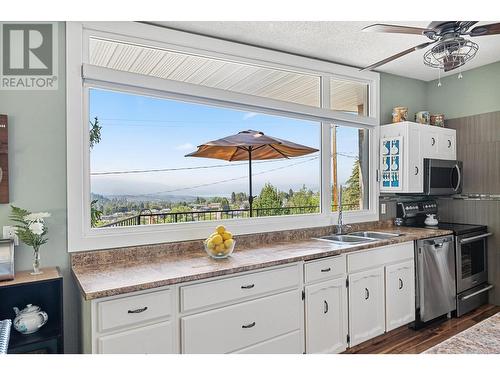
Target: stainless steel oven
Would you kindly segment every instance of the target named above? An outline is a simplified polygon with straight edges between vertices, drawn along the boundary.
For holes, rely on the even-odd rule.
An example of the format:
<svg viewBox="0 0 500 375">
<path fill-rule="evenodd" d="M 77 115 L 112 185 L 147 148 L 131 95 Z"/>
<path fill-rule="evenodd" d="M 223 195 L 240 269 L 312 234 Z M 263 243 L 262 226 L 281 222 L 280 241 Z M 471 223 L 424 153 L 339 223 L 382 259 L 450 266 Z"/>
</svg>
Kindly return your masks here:
<svg viewBox="0 0 500 375">
<path fill-rule="evenodd" d="M 454 160 L 424 159 L 424 193 L 428 195 L 452 195 L 461 193 L 462 189 L 462 162 Z"/>
<path fill-rule="evenodd" d="M 461 316 L 479 306 L 488 302 L 488 291 L 493 288 L 493 285 L 488 284 L 487 239 L 491 234 L 485 230 L 456 235 L 456 270 L 457 292 L 457 316 Z"/>
<path fill-rule="evenodd" d="M 456 237 L 456 253 L 457 275 L 457 291 L 461 292 L 488 281 L 487 264 L 487 239 L 492 233 L 477 232 L 460 235 Z"/>
</svg>

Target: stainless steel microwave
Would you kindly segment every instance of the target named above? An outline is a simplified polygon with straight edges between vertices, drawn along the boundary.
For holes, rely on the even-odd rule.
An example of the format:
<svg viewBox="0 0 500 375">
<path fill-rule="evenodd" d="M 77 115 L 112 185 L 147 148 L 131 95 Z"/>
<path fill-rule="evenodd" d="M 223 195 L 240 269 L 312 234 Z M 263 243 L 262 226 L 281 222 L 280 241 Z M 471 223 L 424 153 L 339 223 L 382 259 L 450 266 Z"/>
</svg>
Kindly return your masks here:
<svg viewBox="0 0 500 375">
<path fill-rule="evenodd" d="M 462 191 L 463 180 L 462 165 L 462 161 L 451 160 L 429 159 L 424 159 L 424 193 L 427 195 L 447 195 L 460 194 Z"/>
</svg>

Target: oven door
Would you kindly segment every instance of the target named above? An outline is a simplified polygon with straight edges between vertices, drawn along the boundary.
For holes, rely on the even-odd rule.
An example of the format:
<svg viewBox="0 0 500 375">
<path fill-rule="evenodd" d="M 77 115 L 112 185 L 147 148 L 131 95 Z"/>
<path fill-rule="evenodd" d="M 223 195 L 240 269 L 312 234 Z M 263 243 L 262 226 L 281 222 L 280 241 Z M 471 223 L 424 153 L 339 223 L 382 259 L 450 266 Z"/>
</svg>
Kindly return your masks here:
<svg viewBox="0 0 500 375">
<path fill-rule="evenodd" d="M 462 162 L 453 160 L 428 159 L 424 159 L 424 192 L 428 195 L 450 195 L 462 193 Z"/>
<path fill-rule="evenodd" d="M 491 233 L 486 233 L 475 233 L 459 236 L 457 237 L 456 248 L 457 282 L 457 293 L 459 293 L 469 289 L 487 281 L 487 237 L 491 236 Z"/>
</svg>

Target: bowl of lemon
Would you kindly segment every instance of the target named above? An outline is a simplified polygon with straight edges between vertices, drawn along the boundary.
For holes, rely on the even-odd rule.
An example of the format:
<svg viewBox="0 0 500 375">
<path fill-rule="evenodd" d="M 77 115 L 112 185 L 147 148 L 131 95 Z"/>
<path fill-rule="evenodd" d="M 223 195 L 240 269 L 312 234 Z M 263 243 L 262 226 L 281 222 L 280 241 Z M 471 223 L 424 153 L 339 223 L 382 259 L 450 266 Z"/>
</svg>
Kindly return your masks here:
<svg viewBox="0 0 500 375">
<path fill-rule="evenodd" d="M 227 231 L 225 227 L 221 225 L 216 227 L 216 231 L 209 236 L 204 242 L 205 250 L 210 257 L 217 259 L 221 259 L 229 257 L 233 251 L 235 246 L 235 242 L 231 233 L 232 232 Z"/>
</svg>

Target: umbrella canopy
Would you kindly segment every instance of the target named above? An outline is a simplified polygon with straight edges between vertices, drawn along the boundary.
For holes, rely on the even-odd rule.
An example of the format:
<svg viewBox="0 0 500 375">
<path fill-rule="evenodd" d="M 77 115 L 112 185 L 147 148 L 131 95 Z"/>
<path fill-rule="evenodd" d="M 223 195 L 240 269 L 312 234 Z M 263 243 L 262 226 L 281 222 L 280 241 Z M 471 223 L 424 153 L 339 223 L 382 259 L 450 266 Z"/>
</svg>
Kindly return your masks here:
<svg viewBox="0 0 500 375">
<path fill-rule="evenodd" d="M 264 160 L 286 158 L 301 156 L 319 151 L 317 149 L 273 137 L 267 136 L 262 132 L 251 130 L 246 130 L 230 136 L 209 142 L 198 146 L 198 150 L 184 156 L 193 157 L 199 157 L 220 159 L 230 161 L 240 161 L 249 160 L 249 152 L 251 152 L 251 160 Z"/>
<path fill-rule="evenodd" d="M 320 150 L 273 137 L 267 136 L 262 132 L 251 130 L 246 130 L 230 136 L 199 145 L 196 151 L 186 155 L 186 157 L 198 157 L 211 158 L 232 161 L 249 161 L 249 193 L 250 215 L 252 217 L 252 205 L 253 201 L 252 190 L 252 160 L 263 160 L 287 158 L 302 156 L 319 151 Z"/>
</svg>

